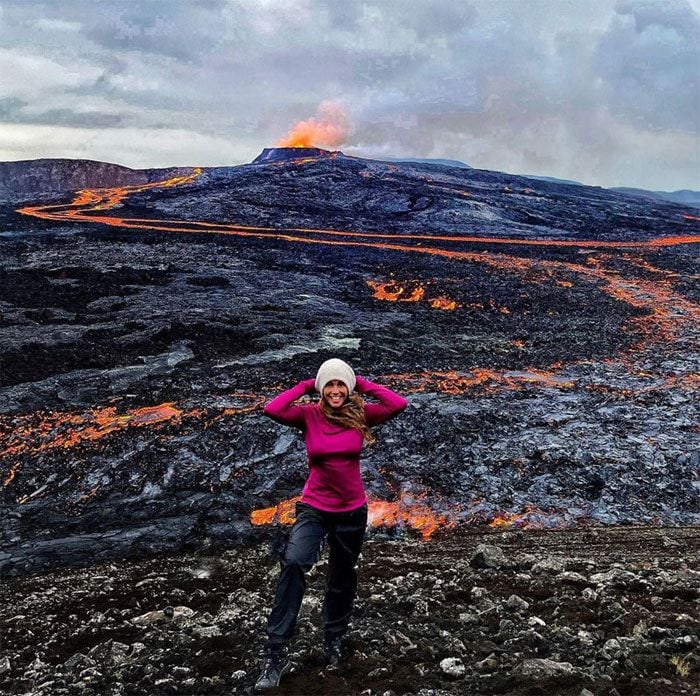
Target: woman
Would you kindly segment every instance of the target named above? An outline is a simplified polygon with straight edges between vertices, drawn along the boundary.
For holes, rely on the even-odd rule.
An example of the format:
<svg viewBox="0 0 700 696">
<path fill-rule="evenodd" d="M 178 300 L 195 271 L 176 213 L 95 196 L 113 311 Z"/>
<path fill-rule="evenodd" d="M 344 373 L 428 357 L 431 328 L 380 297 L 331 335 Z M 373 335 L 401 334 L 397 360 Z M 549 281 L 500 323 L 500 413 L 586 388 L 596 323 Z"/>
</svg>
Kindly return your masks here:
<svg viewBox="0 0 700 696">
<path fill-rule="evenodd" d="M 319 558 L 323 543 L 327 539 L 329 550 L 328 580 L 322 614 L 324 625 L 324 653 L 329 664 L 337 664 L 343 657 L 342 638 L 348 627 L 357 586 L 356 564 L 361 548 L 367 522 L 367 500 L 361 477 L 359 460 L 363 442 L 373 444 L 377 440 L 368 428 L 381 424 L 404 410 L 409 403 L 403 397 L 383 386 L 356 375 L 350 365 L 334 357 L 322 364 L 315 379 L 306 379 L 279 395 L 264 407 L 264 413 L 279 423 L 296 427 L 304 432 L 310 472 L 299 501 L 296 505 L 296 520 L 291 530 L 283 558 L 273 607 L 268 619 L 264 666 L 255 688 L 257 692 L 275 688 L 292 665 L 286 657 L 286 647 L 295 630 L 297 617 L 306 587 L 305 575 Z M 321 395 L 320 401 L 310 405 L 293 405 L 294 400 L 315 391 Z M 363 398 L 352 391 L 375 397 L 380 402 L 365 404 Z"/>
</svg>

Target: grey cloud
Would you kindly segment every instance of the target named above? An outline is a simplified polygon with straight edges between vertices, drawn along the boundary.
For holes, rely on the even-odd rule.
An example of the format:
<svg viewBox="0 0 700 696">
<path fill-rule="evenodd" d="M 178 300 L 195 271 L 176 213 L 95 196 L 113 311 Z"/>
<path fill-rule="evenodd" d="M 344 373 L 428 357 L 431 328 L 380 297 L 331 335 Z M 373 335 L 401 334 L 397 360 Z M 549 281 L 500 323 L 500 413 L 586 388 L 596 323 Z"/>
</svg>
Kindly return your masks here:
<svg viewBox="0 0 700 696">
<path fill-rule="evenodd" d="M 77 113 L 69 109 L 49 109 L 39 114 L 23 115 L 19 118 L 7 119 L 9 122 L 57 126 L 67 126 L 92 130 L 97 129 L 108 128 L 127 125 L 127 120 L 118 114 L 98 113 Z"/>
<path fill-rule="evenodd" d="M 654 130 L 677 129 L 700 133 L 700 17 L 685 0 L 668 0 L 662 3 L 645 0 L 622 0 L 616 7 L 617 13 L 608 30 L 600 39 L 594 61 L 595 69 L 604 81 L 606 98 L 615 113 L 634 122 L 638 126 Z"/>
<path fill-rule="evenodd" d="M 683 1 L 549 0 L 472 0 L 468 2 L 291 0 L 276 3 L 241 0 L 198 2 L 167 0 L 150 2 L 65 0 L 43 3 L 3 0 L 0 45 L 20 53 L 48 58 L 58 65 L 52 89 L 27 89 L 16 83 L 0 106 L 0 120 L 20 124 L 63 125 L 92 132 L 115 125 L 131 133 L 191 129 L 192 161 L 211 156 L 227 140 L 233 144 L 228 153 L 249 153 L 247 160 L 285 134 L 294 121 L 312 117 L 322 99 L 347 103 L 355 129 L 345 149 L 360 155 L 429 156 L 463 159 L 471 165 L 635 185 L 634 163 L 641 143 L 655 153 L 667 133 L 671 144 L 678 130 L 695 130 L 697 79 L 690 72 L 699 43 L 697 14 Z M 660 178 L 691 170 L 690 159 L 661 160 L 655 174 Z M 60 79 L 77 64 L 90 69 L 77 80 Z M 148 152 L 167 157 L 165 139 Z"/>
<path fill-rule="evenodd" d="M 85 23 L 85 36 L 105 48 L 118 49 L 170 56 L 183 61 L 200 61 L 201 57 L 220 46 L 226 39 L 226 25 L 222 11 L 226 4 L 221 2 L 201 3 L 172 2 L 156 3 L 113 2 L 96 5 L 99 10 L 91 21 Z"/>
</svg>

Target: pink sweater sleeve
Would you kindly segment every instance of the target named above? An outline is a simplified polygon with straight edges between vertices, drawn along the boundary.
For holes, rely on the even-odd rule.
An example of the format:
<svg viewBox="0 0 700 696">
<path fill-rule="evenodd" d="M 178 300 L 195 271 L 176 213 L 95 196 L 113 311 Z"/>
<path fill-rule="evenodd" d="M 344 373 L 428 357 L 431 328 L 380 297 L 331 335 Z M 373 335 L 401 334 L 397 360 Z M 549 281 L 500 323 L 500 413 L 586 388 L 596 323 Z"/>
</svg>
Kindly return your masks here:
<svg viewBox="0 0 700 696">
<path fill-rule="evenodd" d="M 304 415 L 305 407 L 298 405 L 293 405 L 293 402 L 305 394 L 313 392 L 315 385 L 315 379 L 311 379 L 303 380 L 293 387 L 281 393 L 265 406 L 263 412 L 274 420 L 282 424 L 296 427 L 304 429 L 306 425 Z"/>
<path fill-rule="evenodd" d="M 380 424 L 399 414 L 408 406 L 408 402 L 404 397 L 382 385 L 370 381 L 361 376 L 356 375 L 356 390 L 361 393 L 365 393 L 379 400 L 379 404 L 371 403 L 365 403 L 365 412 L 368 425 L 373 426 Z"/>
</svg>

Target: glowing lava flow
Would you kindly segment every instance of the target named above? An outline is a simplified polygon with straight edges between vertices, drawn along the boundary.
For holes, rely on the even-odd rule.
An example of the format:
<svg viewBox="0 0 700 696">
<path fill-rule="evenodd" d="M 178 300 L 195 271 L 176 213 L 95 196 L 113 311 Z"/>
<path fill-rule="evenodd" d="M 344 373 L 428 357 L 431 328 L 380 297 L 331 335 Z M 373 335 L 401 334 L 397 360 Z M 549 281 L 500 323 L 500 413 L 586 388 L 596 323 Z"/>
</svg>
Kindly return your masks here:
<svg viewBox="0 0 700 696">
<path fill-rule="evenodd" d="M 609 295 L 634 307 L 647 310 L 649 315 L 635 321 L 642 326 L 645 339 L 671 341 L 688 322 L 695 327 L 700 319 L 700 308 L 682 295 L 675 293 L 669 282 L 654 282 L 628 278 L 601 265 L 600 260 L 589 257 L 587 265 L 522 258 L 488 252 L 461 251 L 434 245 L 443 242 L 457 244 L 512 245 L 641 250 L 700 242 L 698 235 L 660 237 L 646 241 L 554 240 L 456 235 L 402 234 L 291 227 L 285 229 L 198 221 L 115 217 L 102 214 L 121 204 L 128 196 L 152 189 L 190 184 L 203 173 L 198 168 L 190 174 L 144 185 L 80 191 L 70 204 L 29 206 L 16 211 L 22 214 L 53 221 L 91 222 L 130 229 L 265 238 L 312 244 L 364 247 L 411 253 L 421 253 L 461 261 L 484 264 L 497 270 L 516 273 L 533 282 L 551 281 L 563 287 L 571 287 L 571 274 L 584 278 Z M 529 370 L 500 373 L 476 369 L 463 375 L 455 371 L 393 375 L 387 377 L 399 379 L 413 391 L 432 389 L 458 395 L 468 389 L 520 388 L 531 382 L 567 389 L 574 384 L 547 371 Z M 436 511 L 422 501 L 394 502 L 371 500 L 370 521 L 377 525 L 404 525 L 418 530 L 423 538 L 429 538 L 436 528 L 453 525 L 456 513 Z M 161 421 L 157 415 L 141 420 L 134 414 L 111 423 L 85 427 L 81 419 L 70 423 L 79 429 L 65 436 L 55 435 L 48 425 L 47 441 L 34 450 L 68 447 L 85 440 L 94 440 L 127 425 L 143 425 L 182 418 L 184 414 L 168 403 L 151 408 L 165 410 Z M 252 524 L 291 521 L 296 498 L 250 514 Z M 426 292 L 418 286 L 405 298 L 399 290 L 392 298 L 389 286 L 378 284 L 373 288 L 390 300 L 422 301 Z M 3 455 L 28 453 L 33 449 L 22 439 L 22 430 L 4 451 Z M 456 309 L 448 298 L 441 296 L 427 299 L 440 309 Z M 505 514 L 492 520 L 493 526 L 513 526 L 514 515 Z M 693 376 L 687 376 L 676 384 L 696 386 Z M 17 471 L 14 467 L 5 479 L 4 486 L 11 482 Z M 698 220 L 694 215 L 684 215 L 687 220 Z M 534 517 L 535 510 L 528 510 L 529 519 Z M 639 258 L 639 267 L 648 262 Z"/>
<path fill-rule="evenodd" d="M 335 243 L 327 240 L 318 240 L 307 237 L 294 237 L 289 233 L 354 238 L 376 239 L 442 241 L 458 243 L 476 243 L 537 246 L 573 247 L 630 248 L 670 246 L 700 242 L 700 236 L 694 235 L 661 237 L 650 240 L 618 242 L 601 240 L 553 240 L 455 235 L 410 234 L 362 232 L 316 228 L 290 227 L 280 230 L 276 228 L 185 220 L 162 220 L 146 218 L 127 218 L 88 214 L 113 209 L 130 195 L 157 188 L 169 188 L 192 183 L 203 174 L 202 168 L 197 168 L 190 174 L 141 185 L 78 191 L 74 200 L 68 204 L 29 206 L 17 209 L 18 213 L 53 221 L 94 222 L 131 229 L 140 229 L 188 233 L 203 233 L 275 238 L 291 241 L 325 243 Z M 336 244 L 371 246 L 408 250 L 413 247 L 406 247 L 346 241 Z"/>
<path fill-rule="evenodd" d="M 451 509 L 444 511 L 437 511 L 429 503 L 419 500 L 406 499 L 402 497 L 397 501 L 385 501 L 374 499 L 370 499 L 368 507 L 368 521 L 371 526 L 397 528 L 408 527 L 418 532 L 423 540 L 427 540 L 439 529 L 445 529 L 455 527 L 457 523 L 456 515 L 459 511 L 459 507 L 455 506 Z"/>
<path fill-rule="evenodd" d="M 110 210 L 118 205 L 126 198 L 131 195 L 153 189 L 170 188 L 192 183 L 202 174 L 202 168 L 195 168 L 191 174 L 173 177 L 169 179 L 137 185 L 111 188 L 81 190 L 76 192 L 74 200 L 66 204 L 21 207 L 15 212 L 48 220 L 64 220 L 80 221 L 91 220 L 100 222 L 113 219 L 100 216 L 87 216 L 85 212 Z"/>
<path fill-rule="evenodd" d="M 639 280 L 631 280 L 599 266 L 589 267 L 572 263 L 536 260 L 486 252 L 467 252 L 433 247 L 394 243 L 329 239 L 327 235 L 366 238 L 390 238 L 395 240 L 424 239 L 432 241 L 470 242 L 556 246 L 627 248 L 654 247 L 699 242 L 700 237 L 694 236 L 658 238 L 644 242 L 603 242 L 596 240 L 531 240 L 468 236 L 382 234 L 303 228 L 288 228 L 283 232 L 268 228 L 185 221 L 159 221 L 135 218 L 119 218 L 86 214 L 95 210 L 105 210 L 118 204 L 128 195 L 160 186 L 171 187 L 190 183 L 202 174 L 200 169 L 189 175 L 138 186 L 81 191 L 71 205 L 23 207 L 17 212 L 52 220 L 90 221 L 121 227 L 188 233 L 230 234 L 257 237 L 266 237 L 305 243 L 365 247 L 434 255 L 452 259 L 486 264 L 499 270 L 518 273 L 535 280 L 551 278 L 555 271 L 563 271 L 567 277 L 574 273 L 602 283 L 601 290 L 636 307 L 648 309 L 652 314 L 646 324 L 654 329 L 646 332 L 650 336 L 660 330 L 665 339 L 673 335 L 673 325 L 685 318 L 697 319 L 698 306 L 667 288 Z M 326 235 L 321 240 L 308 235 Z M 673 313 L 663 307 L 674 307 Z"/>
<path fill-rule="evenodd" d="M 94 409 L 84 414 L 51 412 L 45 414 L 37 413 L 18 418 L 13 418 L 12 430 L 0 439 L 3 447 L 0 451 L 0 457 L 5 457 L 28 453 L 36 454 L 56 448 L 68 449 L 84 441 L 96 441 L 116 431 L 129 427 L 150 426 L 168 421 L 178 421 L 184 413 L 170 403 L 164 403 L 159 405 L 135 409 L 123 414 L 118 414 L 116 407 L 107 407 Z M 8 424 L 0 423 L 2 430 L 9 430 Z"/>
<path fill-rule="evenodd" d="M 37 412 L 21 416 L 0 417 L 0 459 L 19 458 L 1 480 L 2 487 L 7 487 L 15 478 L 24 457 L 37 455 L 52 450 L 66 450 L 85 443 L 96 442 L 114 433 L 130 428 L 159 427 L 164 424 L 179 425 L 184 419 L 205 420 L 204 428 L 218 419 L 262 408 L 266 398 L 255 394 L 240 392 L 228 395 L 234 399 L 250 400 L 248 404 L 234 408 L 222 408 L 218 414 L 210 417 L 208 409 L 198 408 L 185 410 L 178 407 L 172 402 L 132 409 L 120 414 L 114 406 L 95 408 L 83 413 L 65 412 Z"/>
<path fill-rule="evenodd" d="M 456 525 L 455 514 L 459 508 L 443 512 L 436 511 L 427 503 L 420 500 L 416 501 L 410 496 L 403 496 L 397 501 L 387 501 L 369 498 L 368 509 L 368 524 L 374 527 L 388 527 L 395 528 L 408 527 L 418 532 L 424 540 L 429 539 L 439 528 L 450 528 Z M 288 525 L 295 522 L 295 503 L 300 500 L 300 496 L 282 501 L 277 505 L 252 511 L 250 515 L 250 523 L 256 526 L 276 523 Z"/>
<path fill-rule="evenodd" d="M 473 369 L 464 373 L 454 371 L 427 371 L 416 373 L 395 373 L 384 375 L 385 380 L 401 384 L 406 391 L 411 393 L 434 391 L 455 395 L 476 391 L 493 392 L 500 388 L 505 388 L 515 391 L 526 388 L 533 383 L 561 389 L 569 389 L 575 387 L 575 382 L 558 376 L 555 372 L 533 369 L 501 372 L 488 369 Z"/>
<path fill-rule="evenodd" d="M 382 282 L 369 280 L 366 282 L 374 291 L 373 298 L 382 300 L 408 302 L 417 302 L 425 299 L 430 304 L 432 308 L 448 311 L 454 310 L 461 305 L 455 301 L 443 295 L 425 298 L 425 287 L 416 281 L 412 284 L 413 288 L 409 291 L 405 284 L 400 284 L 395 281 Z"/>
<path fill-rule="evenodd" d="M 568 509 L 544 511 L 534 505 L 527 504 L 521 513 L 507 512 L 497 513 L 488 524 L 491 528 L 500 529 L 539 529 L 566 528 L 580 526 L 588 522 L 587 516 L 583 510 L 577 510 L 578 514 L 571 514 Z"/>
<path fill-rule="evenodd" d="M 526 505 L 521 512 L 490 512 L 478 499 L 464 506 L 444 503 L 436 499 L 431 503 L 426 501 L 427 495 L 415 496 L 401 491 L 396 501 L 386 501 L 369 496 L 368 501 L 368 525 L 375 528 L 410 529 L 419 534 L 422 540 L 429 540 L 438 530 L 455 528 L 461 521 L 468 524 L 485 524 L 496 529 L 538 529 L 567 528 L 587 523 L 587 516 L 585 510 L 568 508 L 543 510 L 534 505 Z M 300 495 L 273 506 L 252 511 L 250 515 L 250 524 L 257 526 L 277 524 L 290 525 L 295 521 L 295 507 Z"/>
</svg>

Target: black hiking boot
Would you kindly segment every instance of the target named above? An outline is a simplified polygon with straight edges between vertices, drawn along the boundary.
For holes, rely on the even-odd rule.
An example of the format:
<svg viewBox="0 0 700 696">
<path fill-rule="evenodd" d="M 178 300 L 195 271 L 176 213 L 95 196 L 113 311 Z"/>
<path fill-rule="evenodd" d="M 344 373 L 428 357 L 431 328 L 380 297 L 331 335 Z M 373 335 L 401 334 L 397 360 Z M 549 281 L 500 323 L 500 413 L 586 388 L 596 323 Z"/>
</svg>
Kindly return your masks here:
<svg viewBox="0 0 700 696">
<path fill-rule="evenodd" d="M 343 643 L 342 636 L 329 637 L 327 636 L 324 640 L 324 652 L 326 663 L 329 666 L 337 667 L 345 658 L 346 656 L 346 651 Z"/>
<path fill-rule="evenodd" d="M 281 650 L 267 650 L 262 670 L 253 690 L 257 693 L 269 691 L 278 687 L 280 683 L 281 678 L 291 670 L 292 665 L 291 661 L 287 658 L 285 652 Z"/>
</svg>

